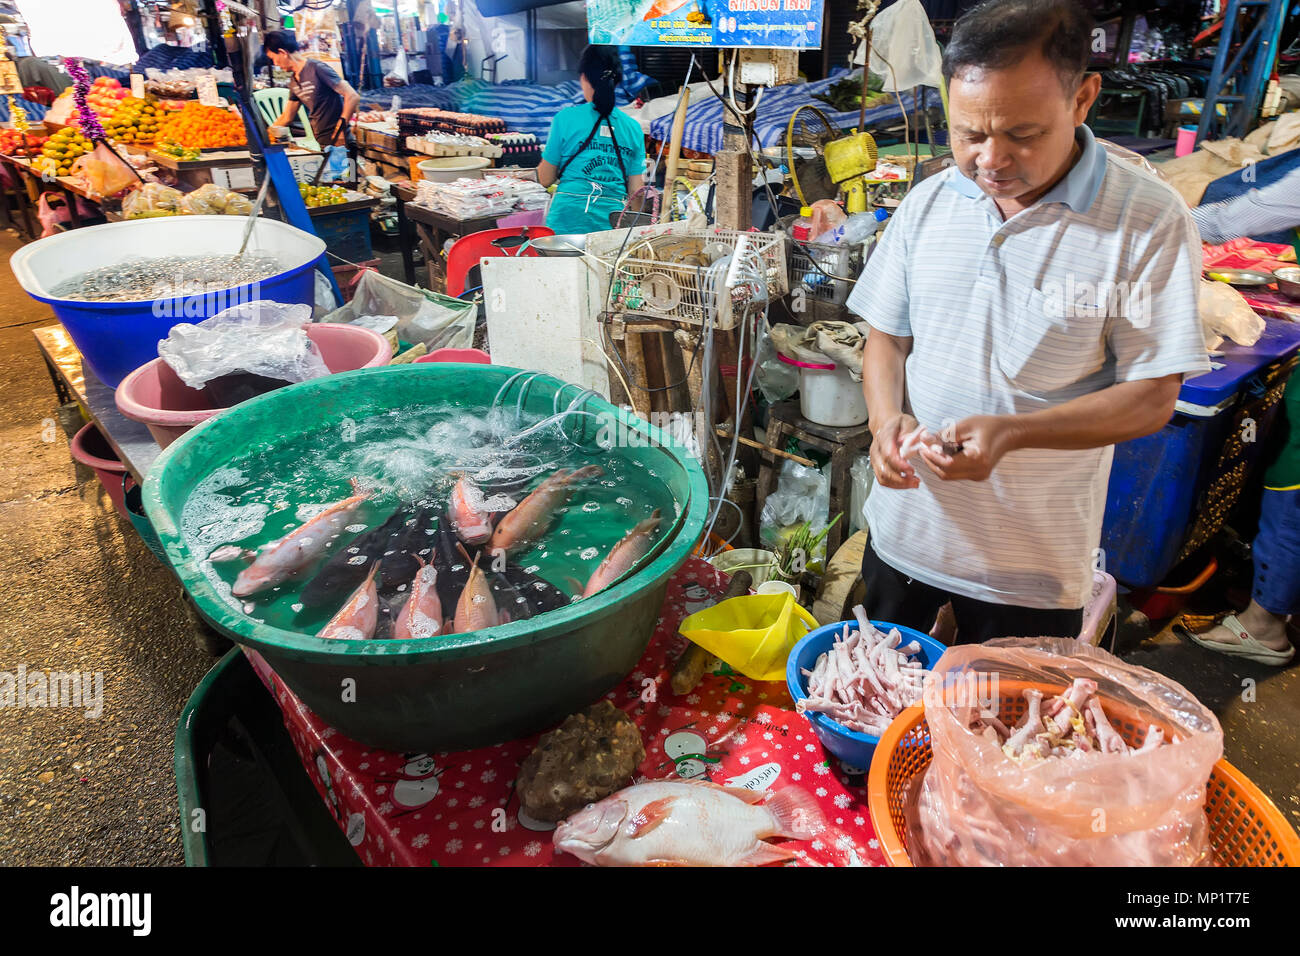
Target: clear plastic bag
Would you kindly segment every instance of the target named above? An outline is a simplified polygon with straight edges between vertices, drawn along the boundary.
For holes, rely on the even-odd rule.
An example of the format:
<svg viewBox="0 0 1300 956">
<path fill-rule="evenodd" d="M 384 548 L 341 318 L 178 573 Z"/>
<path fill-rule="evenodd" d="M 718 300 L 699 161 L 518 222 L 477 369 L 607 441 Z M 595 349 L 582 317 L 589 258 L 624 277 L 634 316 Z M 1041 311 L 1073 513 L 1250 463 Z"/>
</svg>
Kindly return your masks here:
<svg viewBox="0 0 1300 956">
<path fill-rule="evenodd" d="M 797 368 L 780 361 L 769 330 L 765 328 L 759 339 L 757 354 L 758 365 L 755 371 L 755 384 L 766 401 L 770 404 L 775 404 L 790 397 L 798 390 L 800 382 Z"/>
<path fill-rule="evenodd" d="M 351 301 L 326 316 L 322 321 L 351 323 L 361 316 L 372 315 L 397 316 L 396 330 L 400 339 L 412 344 L 425 344 L 430 351 L 443 347 L 464 348 L 472 346 L 477 314 L 477 306 L 424 291 L 369 270 L 361 274 Z"/>
<path fill-rule="evenodd" d="M 770 547 L 784 538 L 786 529 L 808 522 L 815 533 L 828 523 L 830 495 L 829 465 L 823 470 L 807 467 L 790 460 L 783 460 L 776 490 L 767 496 L 762 508 L 760 536 L 765 545 Z"/>
<path fill-rule="evenodd" d="M 850 469 L 851 487 L 849 516 L 849 532 L 855 532 L 867 527 L 865 504 L 874 483 L 874 473 L 868 455 L 862 455 L 856 459 Z"/>
<path fill-rule="evenodd" d="M 125 219 L 131 220 L 135 219 L 177 215 L 178 205 L 183 195 L 179 190 L 158 182 L 149 182 L 127 195 L 122 201 L 122 211 Z"/>
<path fill-rule="evenodd" d="M 235 194 L 213 183 L 206 183 L 183 196 L 178 203 L 178 211 L 184 215 L 225 215 L 229 198 Z"/>
<path fill-rule="evenodd" d="M 240 372 L 289 383 L 304 381 L 329 374 L 329 370 L 315 345 L 307 335 L 304 327 L 311 323 L 311 307 L 299 304 L 282 304 L 260 299 L 228 309 L 197 324 L 184 323 L 174 326 L 158 348 L 159 354 L 187 386 L 198 390 L 219 377 Z"/>
<path fill-rule="evenodd" d="M 1201 283 L 1198 307 L 1203 329 L 1209 345 L 1212 336 L 1223 336 L 1242 346 L 1254 346 L 1265 330 L 1265 320 L 1253 310 L 1240 292 L 1223 282 L 1203 279 Z"/>
<path fill-rule="evenodd" d="M 1185 866 L 1213 863 L 1204 806 L 1208 776 L 1223 753 L 1221 728 L 1213 713 L 1177 682 L 1071 638 L 1017 638 L 949 648 L 934 668 L 923 698 L 933 754 L 912 809 L 913 861 L 934 865 Z M 1045 696 L 1064 692 L 1077 677 L 1093 681 L 1106 718 L 1125 738 L 1152 725 L 1162 728 L 1168 743 L 1143 752 L 1117 753 L 1098 752 L 1045 758 L 1024 765 L 1005 755 L 991 726 L 980 733 L 969 729 L 972 719 L 997 711 L 1008 728 L 1015 723 L 1006 701 L 1021 699 L 1024 688 L 1039 688 Z"/>
<path fill-rule="evenodd" d="M 942 53 L 925 9 L 919 0 L 899 0 L 876 15 L 871 24 L 870 71 L 882 77 L 882 89 L 886 91 L 907 91 L 921 85 L 938 88 L 942 82 Z M 864 44 L 859 46 L 853 63 L 861 65 Z"/>
</svg>

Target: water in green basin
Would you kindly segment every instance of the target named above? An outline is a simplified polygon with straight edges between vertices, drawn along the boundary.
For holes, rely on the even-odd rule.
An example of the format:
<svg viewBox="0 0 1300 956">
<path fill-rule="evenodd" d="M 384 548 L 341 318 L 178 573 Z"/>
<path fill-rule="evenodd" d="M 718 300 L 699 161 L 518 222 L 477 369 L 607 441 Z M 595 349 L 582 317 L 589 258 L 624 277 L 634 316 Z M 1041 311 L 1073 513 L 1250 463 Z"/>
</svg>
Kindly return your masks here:
<svg viewBox="0 0 1300 956">
<path fill-rule="evenodd" d="M 460 473 L 471 477 L 484 489 L 491 510 L 506 511 L 557 469 L 599 464 L 605 475 L 580 483 L 541 541 L 507 560 L 572 595 L 574 581 L 585 583 L 612 547 L 635 525 L 658 509 L 663 517 L 657 534 L 663 534 L 678 512 L 673 496 L 651 463 L 588 443 L 578 448 L 550 425 L 513 443 L 509 439 L 541 419 L 526 417 L 516 422 L 514 408 L 477 415 L 443 402 L 387 412 L 355 422 L 347 420 L 265 446 L 252 445 L 246 455 L 213 472 L 195 488 L 184 505 L 180 529 L 204 572 L 222 598 L 259 622 L 314 635 L 349 598 L 351 589 L 341 590 L 317 607 L 304 607 L 299 593 L 329 557 L 390 516 L 398 507 L 429 506 L 441 515 Z M 328 506 L 353 494 L 352 481 L 371 494 L 321 559 L 302 576 L 245 599 L 233 597 L 231 587 L 245 562 L 206 560 L 217 549 L 231 544 L 252 551 L 289 533 Z M 391 596 L 399 607 L 409 588 Z M 480 561 L 487 565 L 491 556 L 485 551 Z M 455 607 L 443 607 L 449 617 Z"/>
</svg>

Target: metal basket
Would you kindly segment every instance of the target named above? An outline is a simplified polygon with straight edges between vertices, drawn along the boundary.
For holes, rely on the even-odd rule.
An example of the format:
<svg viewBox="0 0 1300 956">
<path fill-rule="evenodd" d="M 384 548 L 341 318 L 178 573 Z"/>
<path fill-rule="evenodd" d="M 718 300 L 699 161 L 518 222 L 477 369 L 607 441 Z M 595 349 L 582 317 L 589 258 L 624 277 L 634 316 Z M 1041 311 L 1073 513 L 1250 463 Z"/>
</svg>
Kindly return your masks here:
<svg viewBox="0 0 1300 956">
<path fill-rule="evenodd" d="M 613 270 L 610 294 L 611 308 L 623 313 L 696 325 L 712 324 L 718 331 L 733 328 L 745 308 L 764 305 L 785 295 L 788 289 L 785 237 L 779 234 L 717 230 L 699 233 L 645 236 L 632 242 Z M 735 255 L 742 255 L 748 274 L 729 289 L 726 284 Z"/>
</svg>

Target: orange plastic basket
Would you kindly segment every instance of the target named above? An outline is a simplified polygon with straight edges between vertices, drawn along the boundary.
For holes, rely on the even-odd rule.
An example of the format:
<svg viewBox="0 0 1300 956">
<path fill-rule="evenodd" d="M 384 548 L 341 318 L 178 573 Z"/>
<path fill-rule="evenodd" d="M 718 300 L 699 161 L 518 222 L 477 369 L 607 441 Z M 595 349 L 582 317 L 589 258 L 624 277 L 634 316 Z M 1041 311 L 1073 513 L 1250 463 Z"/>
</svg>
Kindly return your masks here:
<svg viewBox="0 0 1300 956">
<path fill-rule="evenodd" d="M 1221 759 L 1214 766 L 1207 785 L 1206 811 L 1215 861 L 1222 866 L 1288 866 L 1300 864 L 1300 837 L 1272 801 L 1228 761 Z M 868 776 L 868 804 L 873 826 L 887 861 L 891 866 L 912 866 L 907 850 L 906 802 L 912 795 L 914 778 L 928 767 L 932 759 L 931 740 L 923 706 L 917 705 L 902 712 L 890 725 L 875 750 Z M 1000 717 L 1009 727 L 1018 721 L 1027 706 L 1021 691 L 1033 685 L 1046 695 L 1062 693 L 1063 687 L 1002 680 L 999 685 Z M 1105 706 L 1119 732 L 1131 746 L 1140 746 L 1148 726 L 1110 700 Z"/>
</svg>

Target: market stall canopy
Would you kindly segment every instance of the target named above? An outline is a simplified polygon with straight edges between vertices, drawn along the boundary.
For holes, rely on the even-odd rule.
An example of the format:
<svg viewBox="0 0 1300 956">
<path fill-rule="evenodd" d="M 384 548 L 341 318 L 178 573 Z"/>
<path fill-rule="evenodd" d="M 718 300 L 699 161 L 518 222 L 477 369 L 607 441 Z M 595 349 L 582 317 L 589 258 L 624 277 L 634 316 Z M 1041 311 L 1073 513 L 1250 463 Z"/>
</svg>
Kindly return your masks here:
<svg viewBox="0 0 1300 956">
<path fill-rule="evenodd" d="M 138 55 L 129 30 L 116 0 L 65 0 L 57 5 L 44 0 L 19 0 L 18 9 L 29 27 L 33 51 L 37 56 L 69 56 L 115 64 L 134 63 Z"/>
</svg>

